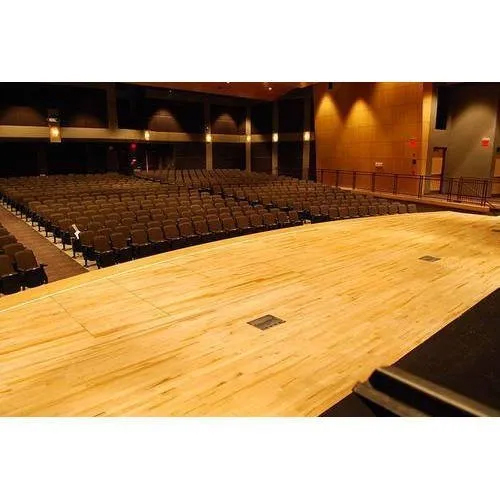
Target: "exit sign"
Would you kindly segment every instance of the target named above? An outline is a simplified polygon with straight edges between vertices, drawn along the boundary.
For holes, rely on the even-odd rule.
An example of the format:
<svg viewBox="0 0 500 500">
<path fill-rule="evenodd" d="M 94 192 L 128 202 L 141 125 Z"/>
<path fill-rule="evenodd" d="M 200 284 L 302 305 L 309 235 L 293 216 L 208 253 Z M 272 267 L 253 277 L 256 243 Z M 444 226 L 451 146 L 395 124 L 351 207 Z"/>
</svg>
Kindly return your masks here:
<svg viewBox="0 0 500 500">
<path fill-rule="evenodd" d="M 489 147 L 490 143 L 490 137 L 483 137 L 481 140 L 481 145 L 486 148 Z"/>
</svg>

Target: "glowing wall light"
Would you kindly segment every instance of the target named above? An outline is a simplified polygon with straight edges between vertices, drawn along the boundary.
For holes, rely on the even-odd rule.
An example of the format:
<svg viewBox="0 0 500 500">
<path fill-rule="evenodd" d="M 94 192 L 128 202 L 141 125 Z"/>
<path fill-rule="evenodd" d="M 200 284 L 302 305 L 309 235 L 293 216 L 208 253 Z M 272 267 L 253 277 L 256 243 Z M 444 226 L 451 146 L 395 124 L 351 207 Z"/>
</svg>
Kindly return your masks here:
<svg viewBox="0 0 500 500">
<path fill-rule="evenodd" d="M 50 142 L 61 142 L 61 136 L 60 127 L 56 125 L 51 125 L 49 128 L 49 136 Z"/>
<path fill-rule="evenodd" d="M 278 133 L 273 133 L 272 136 L 272 141 L 274 142 L 278 142 L 279 136 L 278 138 Z"/>
<path fill-rule="evenodd" d="M 151 140 L 150 139 L 150 132 L 149 130 L 145 130 L 144 133 L 144 139 L 147 141 Z"/>
<path fill-rule="evenodd" d="M 309 131 L 305 131 L 303 137 L 305 142 L 310 141 L 310 133 Z"/>
<path fill-rule="evenodd" d="M 207 133 L 205 138 L 207 143 L 213 142 L 212 141 L 212 135 L 209 133 Z"/>
<path fill-rule="evenodd" d="M 246 142 L 250 143 L 251 141 L 251 135 L 247 135 L 246 138 Z"/>
</svg>

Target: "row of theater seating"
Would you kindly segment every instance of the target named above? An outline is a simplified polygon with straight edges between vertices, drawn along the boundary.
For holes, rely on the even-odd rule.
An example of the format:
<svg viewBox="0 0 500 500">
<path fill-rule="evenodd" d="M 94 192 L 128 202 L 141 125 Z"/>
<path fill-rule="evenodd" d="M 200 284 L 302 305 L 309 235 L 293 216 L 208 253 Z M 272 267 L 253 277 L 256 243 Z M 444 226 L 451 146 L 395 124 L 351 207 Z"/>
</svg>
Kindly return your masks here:
<svg viewBox="0 0 500 500">
<path fill-rule="evenodd" d="M 44 269 L 45 265 L 38 263 L 32 250 L 26 248 L 23 244 L 18 242 L 15 236 L 9 233 L 9 231 L 0 224 L 0 293 L 6 295 L 18 292 L 22 289 L 36 287 L 48 282 L 47 276 Z"/>
<path fill-rule="evenodd" d="M 5 201 L 53 238 L 73 247 L 74 256 L 82 252 L 86 261 L 95 259 L 99 267 L 104 262 L 101 258 L 93 259 L 88 256 L 95 256 L 94 240 L 97 236 L 97 252 L 112 252 L 114 261 L 128 257 L 135 258 L 145 255 L 139 246 L 149 244 L 149 251 L 176 249 L 181 242 L 191 244 L 219 237 L 245 233 L 246 227 L 268 229 L 301 223 L 306 220 L 313 222 L 417 211 L 415 206 L 375 198 L 370 195 L 357 194 L 321 184 L 236 171 L 183 171 L 183 185 L 172 185 L 133 178 L 122 182 L 116 175 L 78 176 L 56 176 L 51 185 L 51 178 L 27 178 L 10 179 L 7 183 L 0 181 L 0 193 Z M 195 187 L 189 181 L 192 174 L 196 181 L 203 177 L 209 187 Z M 123 251 L 122 241 L 112 234 L 124 234 L 126 245 L 133 250 Z M 163 241 L 156 228 L 163 232 Z M 66 190 L 64 195 L 61 191 L 61 185 Z M 79 238 L 75 237 L 75 232 L 81 233 Z M 204 222 L 207 232 L 201 226 Z M 82 248 L 80 238 L 85 242 Z"/>
<path fill-rule="evenodd" d="M 148 229 L 140 228 L 132 229 L 124 225 L 116 226 L 112 229 L 108 228 L 84 231 L 72 240 L 74 253 L 81 253 L 87 266 L 89 261 L 96 261 L 98 268 L 184 247 L 262 231 L 293 226 L 303 224 L 295 211 L 288 214 L 283 212 L 275 213 L 271 212 L 261 213 L 256 212 L 249 216 L 241 214 L 235 217 L 229 216 L 219 219 L 217 215 L 207 217 L 195 216 L 191 219 L 183 218 L 177 222 L 168 220 L 162 224 L 158 221 L 152 221 Z"/>
</svg>

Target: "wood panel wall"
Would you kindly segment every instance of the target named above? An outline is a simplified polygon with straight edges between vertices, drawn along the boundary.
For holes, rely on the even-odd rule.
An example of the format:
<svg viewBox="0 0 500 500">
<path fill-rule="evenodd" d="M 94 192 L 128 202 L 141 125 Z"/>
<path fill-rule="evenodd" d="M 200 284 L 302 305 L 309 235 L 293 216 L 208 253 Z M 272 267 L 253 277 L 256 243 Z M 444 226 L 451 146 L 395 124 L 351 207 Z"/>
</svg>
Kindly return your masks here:
<svg viewBox="0 0 500 500">
<path fill-rule="evenodd" d="M 314 85 L 314 106 L 317 169 L 338 169 L 368 171 L 380 171 L 392 173 L 425 173 L 427 148 L 421 146 L 429 139 L 424 135 L 428 132 L 423 123 L 423 110 L 427 105 L 424 101 L 424 83 L 337 83 L 330 92 L 326 83 L 322 83 Z M 382 168 L 375 168 L 376 161 L 384 164 Z"/>
</svg>

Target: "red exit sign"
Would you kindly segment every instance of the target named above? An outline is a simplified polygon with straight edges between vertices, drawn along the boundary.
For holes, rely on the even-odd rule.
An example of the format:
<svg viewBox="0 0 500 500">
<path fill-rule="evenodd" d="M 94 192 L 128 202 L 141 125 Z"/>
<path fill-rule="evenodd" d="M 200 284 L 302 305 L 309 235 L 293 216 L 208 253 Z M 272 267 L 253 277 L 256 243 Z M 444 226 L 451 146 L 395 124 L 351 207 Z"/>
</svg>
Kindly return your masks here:
<svg viewBox="0 0 500 500">
<path fill-rule="evenodd" d="M 490 143 L 490 138 L 488 137 L 483 137 L 481 140 L 481 145 L 486 148 L 489 147 Z"/>
</svg>

